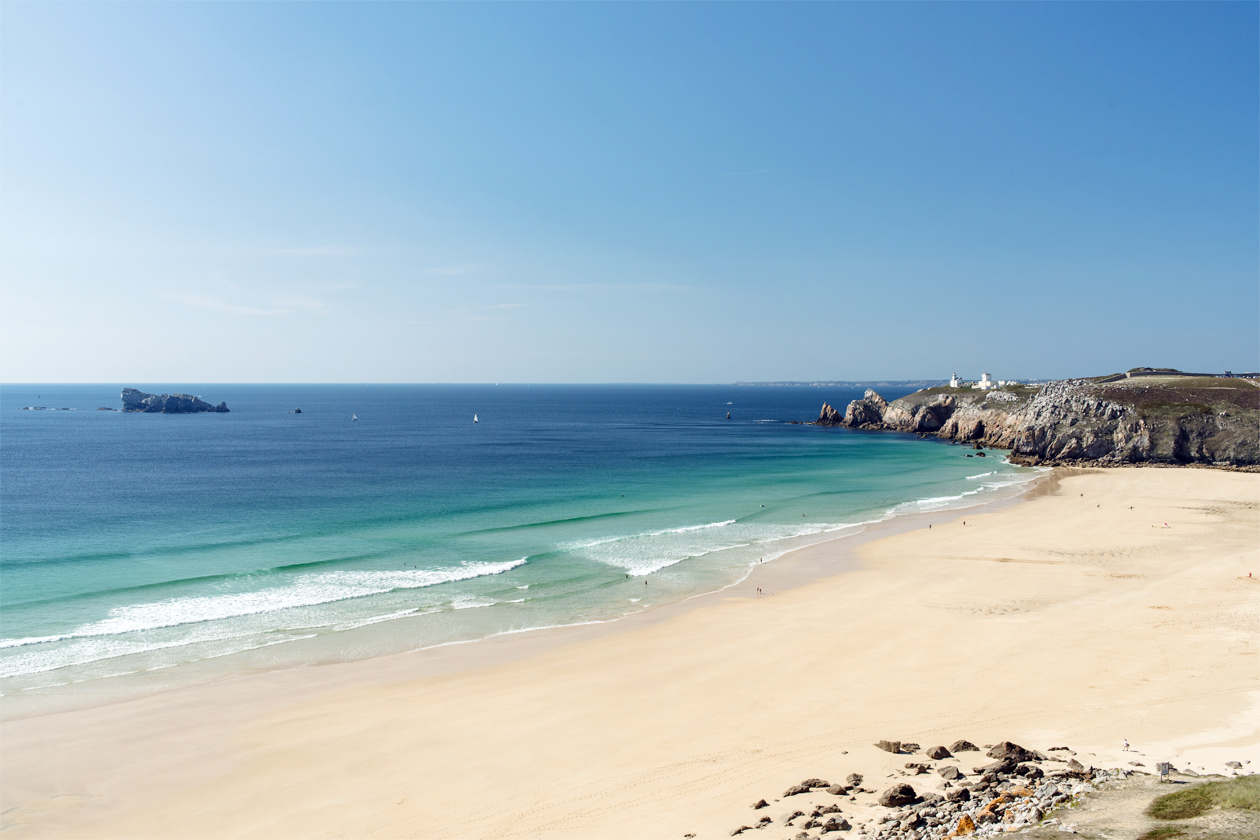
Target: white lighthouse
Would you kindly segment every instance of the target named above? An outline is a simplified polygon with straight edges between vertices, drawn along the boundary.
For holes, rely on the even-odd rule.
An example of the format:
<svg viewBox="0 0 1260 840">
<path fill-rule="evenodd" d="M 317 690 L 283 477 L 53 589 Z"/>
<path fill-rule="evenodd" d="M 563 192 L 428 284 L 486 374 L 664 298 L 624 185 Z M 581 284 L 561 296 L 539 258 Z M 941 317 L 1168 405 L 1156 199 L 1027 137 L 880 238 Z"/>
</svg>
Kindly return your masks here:
<svg viewBox="0 0 1260 840">
<path fill-rule="evenodd" d="M 962 387 L 962 382 L 959 378 L 956 372 L 954 372 L 950 380 L 949 385 L 950 388 L 958 388 Z"/>
</svg>

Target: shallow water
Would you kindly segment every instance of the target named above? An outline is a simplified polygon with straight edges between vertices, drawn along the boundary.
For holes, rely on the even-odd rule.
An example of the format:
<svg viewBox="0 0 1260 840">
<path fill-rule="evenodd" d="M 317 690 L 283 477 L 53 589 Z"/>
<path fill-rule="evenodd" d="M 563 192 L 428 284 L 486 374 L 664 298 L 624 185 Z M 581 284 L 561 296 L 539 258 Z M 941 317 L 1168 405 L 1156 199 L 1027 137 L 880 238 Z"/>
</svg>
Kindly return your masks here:
<svg viewBox="0 0 1260 840">
<path fill-rule="evenodd" d="M 834 388 L 701 386 L 148 386 L 144 390 L 186 391 L 229 404 L 232 413 L 165 416 L 96 411 L 97 406 L 118 406 L 120 385 L 0 387 L 0 685 L 6 695 L 93 684 L 113 676 L 184 670 L 214 659 L 255 668 L 301 664 L 302 640 L 315 638 L 340 658 L 367 657 L 532 628 L 610 619 L 732 584 L 761 559 L 895 515 L 976 504 L 1037 474 L 994 458 L 968 459 L 963 448 L 906 436 L 787 424 L 814 418 L 823 399 L 841 406 L 861 394 Z M 64 407 L 74 411 L 23 411 L 25 405 Z"/>
</svg>

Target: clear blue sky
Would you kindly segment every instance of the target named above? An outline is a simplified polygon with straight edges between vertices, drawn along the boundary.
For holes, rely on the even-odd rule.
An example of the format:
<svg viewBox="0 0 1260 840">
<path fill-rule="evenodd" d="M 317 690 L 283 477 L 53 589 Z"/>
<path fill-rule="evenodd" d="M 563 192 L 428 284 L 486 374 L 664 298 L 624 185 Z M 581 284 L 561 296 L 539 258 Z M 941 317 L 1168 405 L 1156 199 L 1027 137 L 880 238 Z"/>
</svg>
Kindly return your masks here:
<svg viewBox="0 0 1260 840">
<path fill-rule="evenodd" d="M 434 4 L 235 3 L 7 4 L 0 7 L 0 374 L 5 381 L 138 382 L 720 382 L 763 379 L 947 378 L 949 374 L 1042 377 L 1095 374 L 1147 364 L 1200 370 L 1260 368 L 1260 5 L 1254 3 Z"/>
</svg>

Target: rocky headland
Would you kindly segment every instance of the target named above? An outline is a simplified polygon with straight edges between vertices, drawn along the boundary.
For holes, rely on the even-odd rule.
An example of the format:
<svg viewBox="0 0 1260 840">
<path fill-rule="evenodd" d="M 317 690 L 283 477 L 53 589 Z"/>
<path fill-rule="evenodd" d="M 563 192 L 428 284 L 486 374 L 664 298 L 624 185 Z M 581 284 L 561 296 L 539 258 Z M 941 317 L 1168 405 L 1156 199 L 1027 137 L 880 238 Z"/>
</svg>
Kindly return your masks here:
<svg viewBox="0 0 1260 840">
<path fill-rule="evenodd" d="M 133 388 L 123 388 L 121 396 L 124 412 L 164 413 L 171 414 L 196 413 L 206 412 L 227 413 L 229 410 L 225 402 L 220 402 L 217 406 L 207 402 L 198 397 L 180 393 L 172 394 L 156 394 L 146 393 Z"/>
<path fill-rule="evenodd" d="M 1253 467 L 1260 465 L 1260 382 L 1245 378 L 1190 376 L 1172 372 L 1165 375 L 1124 375 L 1055 381 L 1039 386 L 1016 386 L 984 390 L 942 387 L 928 388 L 889 402 L 872 389 L 848 405 L 843 414 L 824 402 L 817 425 L 910 432 L 1010 451 L 1011 461 L 1032 465 L 1151 464 Z"/>
</svg>

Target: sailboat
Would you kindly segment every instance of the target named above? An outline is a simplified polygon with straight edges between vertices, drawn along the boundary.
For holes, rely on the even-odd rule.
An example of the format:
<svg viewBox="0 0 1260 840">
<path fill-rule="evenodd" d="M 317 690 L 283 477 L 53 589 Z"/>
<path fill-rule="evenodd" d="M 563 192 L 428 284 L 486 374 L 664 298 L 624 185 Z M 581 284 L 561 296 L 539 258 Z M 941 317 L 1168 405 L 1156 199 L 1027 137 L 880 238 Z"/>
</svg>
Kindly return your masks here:
<svg viewBox="0 0 1260 840">
<path fill-rule="evenodd" d="M 357 415 L 358 414 L 352 414 L 351 420 L 353 421 L 357 421 L 358 420 Z"/>
<path fill-rule="evenodd" d="M 474 424 L 478 423 L 479 422 L 478 418 L 476 414 L 474 414 L 474 418 L 473 420 Z"/>
</svg>

